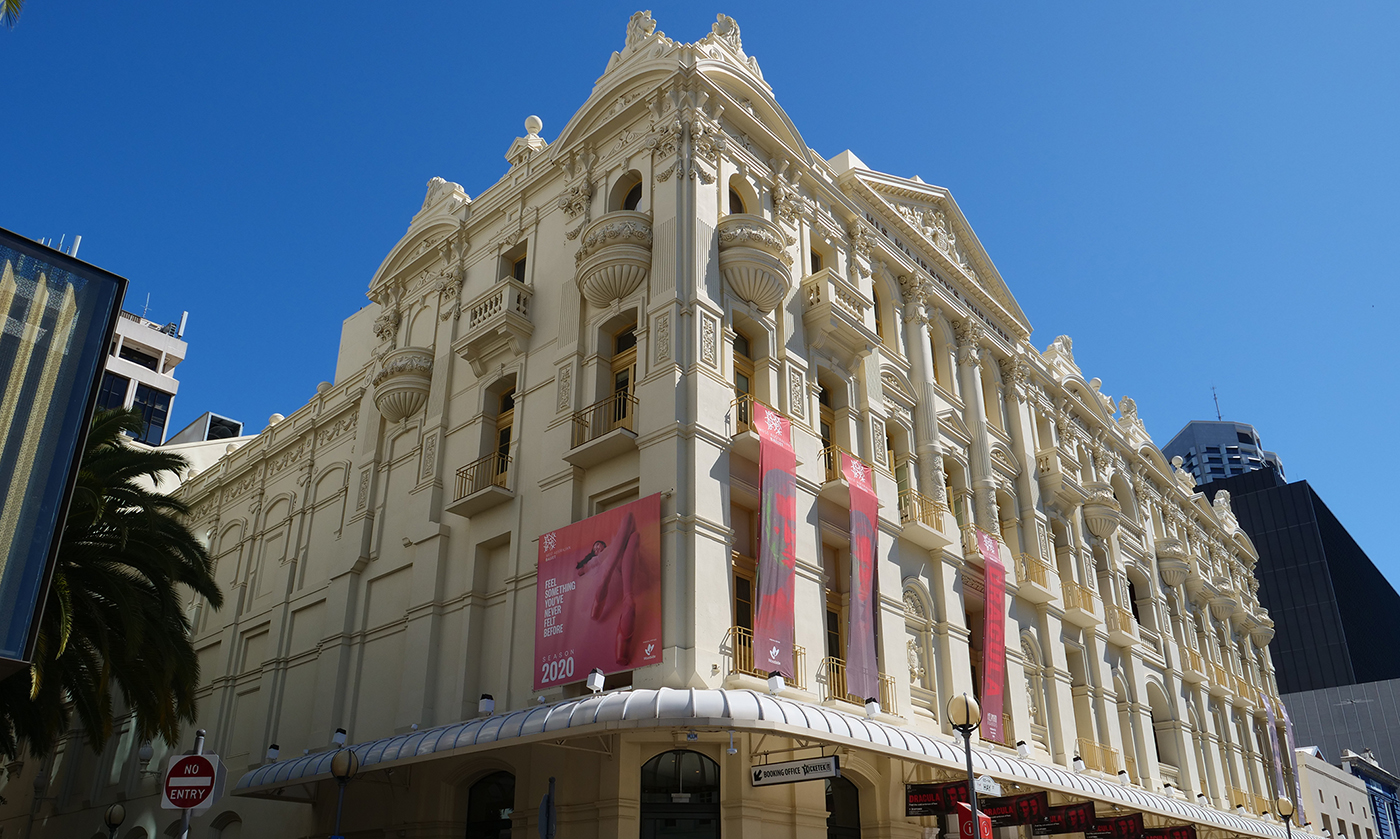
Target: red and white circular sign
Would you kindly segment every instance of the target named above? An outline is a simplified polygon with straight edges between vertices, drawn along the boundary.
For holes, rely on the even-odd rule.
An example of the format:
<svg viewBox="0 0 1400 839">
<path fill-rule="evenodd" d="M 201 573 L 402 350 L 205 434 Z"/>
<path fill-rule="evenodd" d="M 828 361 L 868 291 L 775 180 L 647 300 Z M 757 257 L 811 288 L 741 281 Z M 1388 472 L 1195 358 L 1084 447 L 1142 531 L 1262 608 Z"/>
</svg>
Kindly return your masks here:
<svg viewBox="0 0 1400 839">
<path fill-rule="evenodd" d="M 172 761 L 164 779 L 163 790 L 165 807 L 176 809 L 194 809 L 211 802 L 214 795 L 217 766 L 217 757 L 210 755 L 186 755 Z"/>
</svg>

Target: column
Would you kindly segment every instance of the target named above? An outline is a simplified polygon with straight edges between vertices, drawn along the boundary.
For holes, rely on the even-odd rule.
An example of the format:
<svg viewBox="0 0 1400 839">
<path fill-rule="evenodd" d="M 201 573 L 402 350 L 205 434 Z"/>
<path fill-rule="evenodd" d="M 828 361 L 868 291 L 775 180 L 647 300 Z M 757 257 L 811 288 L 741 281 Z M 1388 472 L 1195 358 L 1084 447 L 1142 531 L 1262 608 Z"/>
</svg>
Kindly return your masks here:
<svg viewBox="0 0 1400 839">
<path fill-rule="evenodd" d="M 928 306 L 933 290 L 931 282 L 902 275 L 900 280 L 905 289 L 907 298 L 905 316 L 914 382 L 918 402 L 915 408 L 915 433 L 914 448 L 918 461 L 918 487 L 920 492 L 948 507 L 950 499 L 946 497 L 943 456 L 937 419 L 938 400 L 934 379 L 934 363 L 928 317 Z"/>
<path fill-rule="evenodd" d="M 970 464 L 975 505 L 976 521 L 990 533 L 999 533 L 999 517 L 995 496 L 996 481 L 992 468 L 983 390 L 980 373 L 984 350 L 980 345 L 983 328 L 969 316 L 957 325 L 959 373 L 963 387 L 964 417 L 971 433 L 972 440 Z"/>
</svg>

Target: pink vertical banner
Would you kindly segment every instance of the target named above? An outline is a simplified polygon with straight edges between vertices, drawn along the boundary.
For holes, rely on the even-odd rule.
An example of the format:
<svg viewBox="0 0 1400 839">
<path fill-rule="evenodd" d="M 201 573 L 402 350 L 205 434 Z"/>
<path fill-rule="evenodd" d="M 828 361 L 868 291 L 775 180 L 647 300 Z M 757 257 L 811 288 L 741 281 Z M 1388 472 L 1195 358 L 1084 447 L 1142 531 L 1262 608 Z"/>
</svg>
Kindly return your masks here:
<svg viewBox="0 0 1400 839">
<path fill-rule="evenodd" d="M 1300 774 L 1298 768 L 1296 744 L 1294 737 L 1294 730 L 1285 704 L 1280 699 L 1279 706 L 1285 725 L 1286 744 L 1288 749 L 1289 764 L 1293 769 L 1293 782 L 1292 799 L 1296 804 L 1296 820 L 1299 825 L 1307 825 L 1307 820 L 1304 808 Z"/>
<path fill-rule="evenodd" d="M 758 593 L 754 630 L 754 659 L 756 668 L 765 672 L 779 672 L 791 680 L 796 677 L 793 657 L 796 505 L 796 459 L 791 439 L 790 420 L 755 400 L 753 404 L 753 426 L 760 438 L 759 462 L 761 478 L 760 538 L 758 564 Z"/>
<path fill-rule="evenodd" d="M 1282 767 L 1282 760 L 1275 715 L 1270 697 L 1261 691 L 1261 700 L 1266 710 L 1269 738 L 1273 761 L 1275 789 L 1275 794 L 1279 796 L 1287 794 Z"/>
<path fill-rule="evenodd" d="M 878 698 L 878 667 L 875 643 L 875 569 L 877 550 L 878 499 L 873 488 L 873 472 L 869 466 L 849 453 L 841 452 L 842 473 L 850 487 L 850 553 L 851 557 L 850 598 L 846 662 L 847 692 L 863 699 Z"/>
<path fill-rule="evenodd" d="M 1004 716 L 1005 662 L 1006 578 L 1005 569 L 1000 560 L 999 545 L 996 539 L 978 528 L 976 535 L 979 550 L 985 565 L 985 596 L 983 650 L 982 723 L 987 739 L 997 742 L 1005 742 Z"/>
</svg>

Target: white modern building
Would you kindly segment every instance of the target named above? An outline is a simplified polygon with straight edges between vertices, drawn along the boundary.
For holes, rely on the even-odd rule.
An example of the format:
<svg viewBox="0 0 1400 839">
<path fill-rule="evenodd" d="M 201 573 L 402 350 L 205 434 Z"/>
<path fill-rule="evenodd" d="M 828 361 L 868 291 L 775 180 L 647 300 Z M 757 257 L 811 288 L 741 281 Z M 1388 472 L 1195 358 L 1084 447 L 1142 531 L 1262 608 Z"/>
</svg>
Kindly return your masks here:
<svg viewBox="0 0 1400 839">
<path fill-rule="evenodd" d="M 343 834 L 356 837 L 536 837 L 551 788 L 560 837 L 953 835 L 951 817 L 905 815 L 905 784 L 965 780 L 964 757 L 945 709 L 951 696 L 982 691 L 988 608 L 1005 609 L 1005 726 L 999 741 L 977 740 L 972 762 L 1006 794 L 1044 793 L 1050 805 L 1091 804 L 1100 819 L 1141 813 L 1145 829 L 1192 828 L 1202 837 L 1285 837 L 1271 811 L 1273 756 L 1261 696 L 1278 696 L 1268 647 L 1273 624 L 1256 599 L 1255 551 L 1225 502 L 1212 506 L 1153 444 L 1131 398 L 1109 396 L 1077 366 L 1068 336 L 1035 347 L 1029 321 L 947 189 L 869 169 L 849 150 L 826 159 L 807 146 L 726 15 L 698 42 L 673 41 L 639 11 L 577 114 L 549 141 L 536 118 L 508 148 L 505 175 L 472 199 L 461 186 L 435 177 L 403 236 L 367 284 L 371 304 L 345 321 L 335 381 L 282 420 L 186 481 L 180 490 L 215 557 L 227 604 L 218 612 L 190 603 L 204 681 L 199 725 L 228 768 L 231 794 L 196 822 L 201 836 L 295 837 L 330 834 L 338 806 L 331 761 L 344 738 L 362 763 L 346 790 Z M 610 673 L 596 697 L 582 680 L 535 689 L 539 540 L 577 521 L 659 495 L 660 663 Z M 139 744 L 120 731 L 100 756 L 70 741 L 56 758 L 27 761 L 10 773 L 0 823 L 8 836 L 35 813 L 35 836 L 92 836 L 109 802 L 127 801 L 125 838 L 166 834 L 175 816 L 155 806 L 161 743 L 143 766 Z M 790 421 L 796 457 L 795 671 L 778 687 L 754 664 L 754 593 L 762 587 L 759 437 L 748 423 L 757 402 Z M 832 465 L 844 450 L 872 469 L 879 504 L 874 596 L 850 590 L 852 485 Z M 878 697 L 851 696 L 843 658 L 854 598 L 874 609 Z M 754 768 L 788 759 L 839 756 L 840 778 L 757 786 Z M 976 530 L 990 533 L 1007 576 L 1006 602 L 990 604 Z M 1032 835 L 1022 825 L 998 828 L 1000 839 Z M 46 780 L 40 801 L 26 793 L 36 776 Z"/>
<path fill-rule="evenodd" d="M 1376 818 L 1371 808 L 1371 798 L 1365 782 L 1354 774 L 1330 763 L 1315 747 L 1296 749 L 1297 765 L 1303 793 L 1300 797 L 1308 822 L 1327 839 L 1375 839 Z"/>
<path fill-rule="evenodd" d="M 160 445 L 165 440 L 171 407 L 179 386 L 173 371 L 186 356 L 187 344 L 183 339 L 186 312 L 179 323 L 159 324 L 139 315 L 123 310 L 120 315 L 99 391 L 98 408 L 133 408 L 141 413 L 145 426 L 137 441 L 151 445 Z"/>
</svg>

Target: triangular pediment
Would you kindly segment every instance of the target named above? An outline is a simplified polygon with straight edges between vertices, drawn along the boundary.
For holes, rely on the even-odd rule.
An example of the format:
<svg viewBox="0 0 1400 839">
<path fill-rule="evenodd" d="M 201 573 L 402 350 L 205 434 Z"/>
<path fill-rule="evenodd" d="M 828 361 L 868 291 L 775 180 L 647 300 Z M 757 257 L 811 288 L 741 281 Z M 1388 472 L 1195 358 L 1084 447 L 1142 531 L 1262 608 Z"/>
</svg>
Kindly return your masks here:
<svg viewBox="0 0 1400 839">
<path fill-rule="evenodd" d="M 997 311 L 1003 320 L 1023 337 L 1029 335 L 1032 326 L 948 190 L 934 185 L 864 169 L 851 169 L 842 179 L 851 178 L 860 185 L 862 197 L 874 204 L 899 231 L 899 237 L 920 246 L 948 278 L 967 288 L 980 303 Z"/>
</svg>

